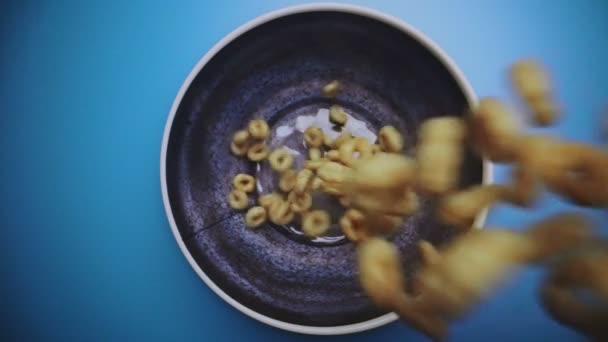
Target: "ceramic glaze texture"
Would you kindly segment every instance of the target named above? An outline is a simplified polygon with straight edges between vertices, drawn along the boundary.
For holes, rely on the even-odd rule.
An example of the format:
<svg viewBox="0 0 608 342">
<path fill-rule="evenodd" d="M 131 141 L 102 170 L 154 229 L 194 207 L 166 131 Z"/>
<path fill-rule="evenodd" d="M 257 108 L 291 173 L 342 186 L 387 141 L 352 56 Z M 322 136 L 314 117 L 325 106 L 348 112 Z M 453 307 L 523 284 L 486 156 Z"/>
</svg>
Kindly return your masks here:
<svg viewBox="0 0 608 342">
<path fill-rule="evenodd" d="M 305 156 L 301 133 L 296 129 L 287 136 L 277 133 L 278 127 L 295 127 L 298 118 L 317 115 L 318 111 L 335 103 L 341 104 L 352 117 L 362 121 L 373 133 L 386 124 L 394 125 L 403 133 L 407 152 L 412 154 L 419 125 L 427 118 L 448 115 L 464 115 L 468 108 L 467 98 L 452 75 L 433 53 L 415 39 L 387 24 L 366 17 L 340 12 L 324 11 L 295 14 L 272 20 L 245 33 L 223 48 L 203 67 L 186 92 L 177 110 L 171 129 L 166 158 L 166 178 L 170 207 L 180 234 L 190 254 L 209 278 L 230 297 L 256 312 L 279 321 L 314 327 L 347 325 L 362 322 L 386 314 L 371 303 L 361 290 L 357 278 L 355 246 L 339 237 L 330 243 L 310 242 L 284 228 L 267 224 L 254 231 L 244 226 L 243 214 L 228 208 L 227 197 L 233 176 L 240 172 L 253 173 L 268 189 L 273 183 L 267 167 L 231 155 L 229 145 L 234 132 L 245 127 L 252 118 L 263 118 L 269 122 L 273 133 L 269 141 L 273 147 L 285 145 Z M 445 243 L 450 237 L 450 230 L 435 220 L 433 200 L 423 199 L 421 210 L 405 221 L 401 230 L 392 239 L 401 251 L 405 271 L 410 274 L 418 265 L 415 244 L 421 238 L 437 244 Z M 482 161 L 468 150 L 461 174 L 461 187 L 482 183 Z M 322 97 L 320 88 L 333 79 L 339 80 L 345 87 L 335 101 Z"/>
</svg>

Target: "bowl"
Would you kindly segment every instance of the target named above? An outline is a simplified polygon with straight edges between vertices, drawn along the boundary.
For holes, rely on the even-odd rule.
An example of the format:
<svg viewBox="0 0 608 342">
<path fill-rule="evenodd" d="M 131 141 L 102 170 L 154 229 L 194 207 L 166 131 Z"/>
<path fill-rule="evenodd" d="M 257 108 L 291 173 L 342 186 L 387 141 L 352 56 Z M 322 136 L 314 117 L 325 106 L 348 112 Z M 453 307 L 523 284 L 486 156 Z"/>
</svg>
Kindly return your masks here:
<svg viewBox="0 0 608 342">
<path fill-rule="evenodd" d="M 232 177 L 240 172 L 253 173 L 258 181 L 258 194 L 271 191 L 276 180 L 266 163 L 253 163 L 231 155 L 229 147 L 233 133 L 242 128 L 254 117 L 268 120 L 272 132 L 269 142 L 272 147 L 288 146 L 300 165 L 305 155 L 301 133 L 308 125 L 327 123 L 327 110 L 334 102 L 344 107 L 350 118 L 346 128 L 371 140 L 380 127 L 391 123 L 403 133 L 407 153 L 413 153 L 418 126 L 427 118 L 446 115 L 463 116 L 476 100 L 473 91 L 459 69 L 438 46 L 418 31 L 400 20 L 370 9 L 350 5 L 311 4 L 283 9 L 263 15 L 243 25 L 222 39 L 201 58 L 180 88 L 167 119 L 161 150 L 161 182 L 163 199 L 170 226 L 180 248 L 193 269 L 214 292 L 240 311 L 260 321 L 285 330 L 311 334 L 345 334 L 370 329 L 395 320 L 397 315 L 376 308 L 358 284 L 355 246 L 346 240 L 335 226 L 327 237 L 310 240 L 303 236 L 297 224 L 282 226 L 268 224 L 254 231 L 244 225 L 243 213 L 232 210 L 227 203 Z M 435 219 L 433 199 L 422 199 L 420 211 L 405 221 L 398 234 L 391 238 L 401 252 L 406 273 L 411 274 L 419 266 L 415 244 L 422 238 L 438 245 L 448 242 L 454 233 Z M 490 181 L 490 165 L 467 149 L 459 186 L 464 187 Z M 322 85 L 338 79 L 344 87 L 338 98 L 330 99 L 321 94 Z M 340 129 L 327 125 L 322 128 L 329 134 L 338 134 Z M 478 217 L 476 225 L 481 226 L 484 213 Z"/>
</svg>

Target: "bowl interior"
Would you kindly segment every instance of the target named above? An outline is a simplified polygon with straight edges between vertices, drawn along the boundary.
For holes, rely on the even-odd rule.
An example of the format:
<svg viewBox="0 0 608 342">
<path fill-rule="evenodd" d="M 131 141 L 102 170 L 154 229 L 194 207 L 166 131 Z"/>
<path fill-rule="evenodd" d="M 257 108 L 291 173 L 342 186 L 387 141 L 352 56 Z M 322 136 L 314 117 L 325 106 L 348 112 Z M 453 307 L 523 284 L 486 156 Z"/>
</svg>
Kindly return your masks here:
<svg viewBox="0 0 608 342">
<path fill-rule="evenodd" d="M 242 214 L 229 209 L 226 198 L 234 175 L 242 171 L 255 175 L 259 181 L 259 193 L 273 190 L 276 180 L 265 163 L 257 164 L 230 155 L 229 145 L 234 132 L 245 127 L 253 117 L 268 120 L 272 130 L 270 141 L 272 147 L 287 146 L 298 154 L 297 161 L 301 163 L 305 155 L 301 130 L 327 114 L 326 110 L 333 102 L 342 105 L 351 117 L 349 128 L 361 135 L 374 134 L 384 125 L 392 124 L 404 134 L 407 153 L 413 153 L 419 124 L 430 117 L 449 115 L 461 116 L 468 108 L 467 98 L 451 73 L 432 52 L 414 38 L 388 24 L 363 16 L 336 11 L 320 11 L 293 14 L 272 20 L 250 30 L 221 49 L 199 72 L 182 98 L 171 126 L 166 157 L 166 181 L 170 208 L 180 234 L 189 252 L 206 275 L 226 294 L 255 312 L 282 322 L 315 327 L 341 326 L 366 321 L 386 314 L 370 302 L 358 285 L 355 249 L 335 228 L 329 238 L 312 241 L 301 237 L 297 224 L 283 228 L 268 224 L 255 231 L 245 227 Z M 424 238 L 439 246 L 451 238 L 450 229 L 438 223 L 434 216 L 434 202 L 423 198 L 421 210 L 405 221 L 399 233 L 391 238 L 400 249 L 405 271 L 410 274 L 418 265 L 415 243 Z M 468 150 L 461 174 L 461 187 L 482 182 L 482 160 Z M 336 78 L 345 87 L 336 100 L 330 100 L 322 96 L 320 90 L 323 85 Z M 325 130 L 339 134 L 334 127 L 326 126 Z"/>
</svg>

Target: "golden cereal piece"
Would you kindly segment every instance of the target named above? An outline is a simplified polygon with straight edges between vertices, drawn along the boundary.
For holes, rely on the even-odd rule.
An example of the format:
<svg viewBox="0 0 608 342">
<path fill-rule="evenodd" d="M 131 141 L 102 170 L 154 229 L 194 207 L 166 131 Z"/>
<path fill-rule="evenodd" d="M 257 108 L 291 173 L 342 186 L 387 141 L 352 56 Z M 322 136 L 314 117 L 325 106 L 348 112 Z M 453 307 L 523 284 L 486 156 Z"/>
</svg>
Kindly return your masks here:
<svg viewBox="0 0 608 342">
<path fill-rule="evenodd" d="M 367 160 L 359 161 L 354 164 L 351 182 L 358 189 L 388 189 L 403 188 L 413 183 L 416 169 L 416 164 L 413 159 L 402 155 L 386 153 L 379 153 Z"/>
<path fill-rule="evenodd" d="M 265 142 L 260 142 L 262 143 L 257 143 L 251 146 L 247 152 L 247 156 L 251 161 L 258 162 L 263 160 L 268 156 L 269 150 Z"/>
<path fill-rule="evenodd" d="M 342 87 L 341 86 L 340 82 L 336 80 L 334 80 L 322 87 L 322 94 L 327 97 L 336 97 L 339 93 Z"/>
<path fill-rule="evenodd" d="M 378 189 L 369 189 L 362 191 L 351 192 L 350 195 L 352 199 L 352 206 L 366 211 L 371 213 L 380 214 L 404 216 L 412 215 L 419 207 L 418 199 L 415 193 L 409 190 L 401 188 L 397 188 L 390 190 L 380 188 Z"/>
<path fill-rule="evenodd" d="M 342 107 L 338 105 L 333 105 L 330 107 L 329 118 L 330 122 L 334 124 L 342 126 L 346 124 L 348 117 L 346 113 Z"/>
<path fill-rule="evenodd" d="M 342 231 L 345 236 L 351 241 L 356 243 L 362 241 L 366 240 L 371 236 L 369 236 L 365 227 L 365 217 L 361 211 L 354 209 L 348 209 L 341 218 L 339 222 Z"/>
<path fill-rule="evenodd" d="M 331 147 L 335 149 L 339 149 L 340 146 L 345 142 L 353 138 L 352 134 L 349 132 L 343 132 L 332 142 Z"/>
<path fill-rule="evenodd" d="M 261 119 L 257 119 L 250 121 L 250 122 L 248 126 L 248 130 L 252 138 L 261 140 L 266 139 L 269 135 L 269 127 L 266 121 Z"/>
<path fill-rule="evenodd" d="M 441 255 L 435 247 L 429 242 L 425 240 L 418 241 L 418 249 L 420 253 L 421 257 L 421 261 L 424 266 L 430 266 L 435 265 L 441 262 Z"/>
<path fill-rule="evenodd" d="M 252 228 L 256 228 L 263 224 L 266 220 L 266 209 L 260 206 L 254 206 L 248 210 L 245 216 L 245 220 L 246 226 Z"/>
<path fill-rule="evenodd" d="M 301 194 L 308 191 L 312 185 L 313 179 L 314 179 L 314 175 L 312 171 L 307 169 L 302 169 L 297 173 L 296 178 L 296 182 L 293 190 L 297 193 Z"/>
<path fill-rule="evenodd" d="M 394 307 L 396 301 L 403 296 L 405 284 L 402 268 L 397 248 L 391 242 L 376 238 L 372 238 L 360 244 L 357 249 L 359 270 L 359 278 L 361 285 L 365 291 L 378 306 L 389 309 Z"/>
<path fill-rule="evenodd" d="M 318 160 L 320 160 L 322 156 L 321 150 L 318 148 L 310 148 L 308 152 L 309 152 L 309 159 L 313 161 Z"/>
<path fill-rule="evenodd" d="M 331 137 L 329 135 L 325 134 L 324 133 L 323 141 L 323 145 L 328 148 L 331 148 L 333 145 L 333 141 Z"/>
<path fill-rule="evenodd" d="M 246 130 L 239 130 L 233 135 L 233 139 L 232 141 L 235 145 L 240 146 L 248 142 L 250 135 L 248 131 Z"/>
<path fill-rule="evenodd" d="M 608 318 L 605 307 L 608 302 L 608 281 L 605 273 L 608 268 L 608 255 L 605 251 L 593 253 L 586 253 L 569 258 L 550 270 L 550 274 L 546 279 L 541 290 L 541 301 L 544 308 L 549 315 L 561 323 L 571 327 L 583 334 L 591 341 L 608 341 Z M 581 291 L 589 296 L 588 299 L 593 298 L 593 300 L 586 300 L 580 295 Z"/>
<path fill-rule="evenodd" d="M 466 126 L 463 120 L 457 117 L 439 117 L 430 119 L 423 122 L 419 129 L 419 139 L 429 141 L 454 142 L 462 142 L 466 135 Z"/>
<path fill-rule="evenodd" d="M 440 220 L 444 223 L 452 225 L 459 228 L 468 230 L 472 225 L 475 219 L 480 212 L 508 195 L 508 188 L 502 185 L 493 185 L 482 185 L 474 186 L 468 189 L 458 192 L 452 193 L 442 198 L 438 207 L 438 212 Z"/>
<path fill-rule="evenodd" d="M 237 156 L 243 156 L 247 155 L 250 146 L 249 142 L 246 142 L 240 145 L 238 145 L 233 142 L 231 142 L 230 147 L 232 153 Z"/>
<path fill-rule="evenodd" d="M 487 97 L 481 99 L 470 120 L 471 139 L 475 148 L 486 157 L 494 161 L 501 162 L 509 162 L 515 160 L 520 132 L 520 126 L 509 108 L 499 100 Z"/>
<path fill-rule="evenodd" d="M 296 183 L 296 173 L 295 171 L 290 169 L 282 173 L 279 182 L 279 187 L 283 192 L 287 192 L 291 191 L 294 187 Z"/>
<path fill-rule="evenodd" d="M 417 168 L 416 174 L 417 186 L 417 190 L 427 194 L 436 195 L 448 192 L 452 190 L 456 187 L 459 177 L 459 173 L 463 155 L 463 147 L 461 143 L 436 143 L 432 142 L 422 142 L 417 148 L 416 154 Z"/>
<path fill-rule="evenodd" d="M 245 209 L 248 205 L 249 201 L 247 195 L 244 191 L 236 189 L 234 189 L 229 193 L 228 197 L 228 201 L 231 208 L 239 210 Z"/>
<path fill-rule="evenodd" d="M 544 126 L 548 125 L 556 121 L 559 116 L 559 110 L 557 105 L 553 100 L 551 80 L 547 72 L 541 64 L 533 60 L 528 59 L 516 62 L 511 68 L 511 79 L 515 90 L 524 100 L 533 113 L 533 119 L 536 124 Z"/>
<path fill-rule="evenodd" d="M 321 180 L 319 190 L 325 193 L 335 196 L 340 196 L 344 195 L 344 191 L 343 190 L 339 183 L 331 182 L 326 182 Z"/>
<path fill-rule="evenodd" d="M 581 214 L 572 212 L 564 212 L 547 217 L 528 226 L 525 232 L 528 238 L 535 246 L 528 257 L 528 261 L 535 263 L 542 262 L 560 257 L 567 256 L 569 252 L 579 249 L 589 243 L 594 236 L 591 222 L 586 217 Z"/>
<path fill-rule="evenodd" d="M 299 194 L 294 191 L 289 193 L 287 200 L 291 203 L 291 209 L 293 212 L 300 213 L 308 211 L 312 205 L 312 197 L 310 193 L 301 193 Z"/>
<path fill-rule="evenodd" d="M 399 131 L 393 126 L 388 125 L 381 128 L 378 134 L 378 138 L 381 149 L 386 152 L 400 153 L 403 148 L 403 138 Z"/>
<path fill-rule="evenodd" d="M 271 222 L 280 225 L 285 225 L 289 223 L 293 220 L 294 216 L 294 212 L 291 210 L 291 206 L 289 202 L 282 200 L 278 200 L 273 202 L 268 210 L 268 216 Z"/>
<path fill-rule="evenodd" d="M 329 229 L 331 222 L 329 214 L 323 210 L 315 210 L 310 212 L 303 216 L 302 226 L 302 230 L 304 234 L 310 237 L 317 237 L 322 235 Z"/>
<path fill-rule="evenodd" d="M 526 99 L 531 99 L 543 97 L 551 92 L 551 83 L 548 74 L 541 65 L 541 64 L 533 60 L 525 59 L 516 62 L 511 67 L 511 79 L 516 90 Z"/>
<path fill-rule="evenodd" d="M 263 207 L 267 210 L 276 202 L 278 201 L 282 201 L 283 199 L 281 195 L 277 193 L 268 193 L 270 194 L 265 194 L 259 197 L 258 200 L 259 205 Z"/>
<path fill-rule="evenodd" d="M 333 161 L 339 161 L 340 159 L 340 155 L 338 150 L 330 150 L 325 153 L 327 154 L 325 154 L 328 159 L 328 160 Z"/>
<path fill-rule="evenodd" d="M 323 131 L 319 128 L 314 126 L 311 126 L 306 129 L 304 133 L 304 138 L 306 143 L 308 147 L 313 148 L 317 148 L 322 146 L 324 142 L 324 135 Z"/>
<path fill-rule="evenodd" d="M 317 175 L 325 182 L 333 182 L 337 183 L 345 181 L 349 175 L 350 169 L 344 165 L 334 162 L 330 161 L 323 163 L 317 171 Z"/>
<path fill-rule="evenodd" d="M 370 144 L 366 139 L 361 137 L 350 139 L 342 143 L 339 148 L 340 160 L 344 165 L 351 166 L 358 160 L 364 160 L 368 159 L 372 157 L 372 149 Z"/>
<path fill-rule="evenodd" d="M 307 169 L 312 171 L 316 171 L 327 161 L 323 158 L 319 160 L 306 160 L 304 163 L 304 169 Z"/>
<path fill-rule="evenodd" d="M 247 193 L 253 192 L 255 190 L 256 182 L 255 178 L 252 176 L 247 174 L 241 173 L 239 173 L 234 177 L 233 182 L 233 186 L 235 189 L 243 191 Z"/>
<path fill-rule="evenodd" d="M 270 165 L 275 171 L 279 172 L 283 172 L 289 169 L 293 166 L 294 159 L 290 152 L 284 148 L 280 148 L 273 151 L 268 157 Z"/>
<path fill-rule="evenodd" d="M 315 176 L 313 179 L 312 184 L 312 190 L 315 191 L 319 190 L 320 189 L 323 182 L 320 178 Z"/>
<path fill-rule="evenodd" d="M 372 155 L 375 155 L 383 151 L 380 145 L 377 144 L 373 144 L 371 145 Z"/>
</svg>

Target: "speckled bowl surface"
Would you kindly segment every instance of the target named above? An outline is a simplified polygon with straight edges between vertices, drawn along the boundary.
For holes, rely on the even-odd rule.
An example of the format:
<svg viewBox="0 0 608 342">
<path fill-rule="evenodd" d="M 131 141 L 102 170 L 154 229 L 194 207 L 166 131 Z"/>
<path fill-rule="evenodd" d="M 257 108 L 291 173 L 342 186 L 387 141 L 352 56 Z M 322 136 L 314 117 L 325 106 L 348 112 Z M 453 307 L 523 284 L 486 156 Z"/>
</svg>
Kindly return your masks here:
<svg viewBox="0 0 608 342">
<path fill-rule="evenodd" d="M 162 148 L 161 179 L 165 204 L 170 223 L 180 247 L 195 270 L 216 293 L 243 312 L 266 323 L 293 331 L 317 334 L 347 333 L 371 328 L 391 321 L 396 317 L 375 307 L 358 286 L 355 247 L 344 238 L 334 225 L 328 237 L 311 241 L 302 236 L 297 222 L 286 227 L 267 224 L 254 231 L 244 225 L 243 213 L 230 209 L 226 199 L 234 175 L 240 172 L 252 173 L 259 181 L 258 191 L 252 197 L 252 202 L 258 195 L 273 190 L 276 180 L 266 163 L 258 164 L 231 155 L 229 145 L 234 132 L 245 127 L 252 118 L 263 118 L 269 122 L 272 132 L 269 142 L 272 147 L 288 146 L 300 164 L 306 153 L 302 141 L 302 131 L 308 125 L 322 122 L 331 103 L 338 103 L 345 108 L 350 118 L 346 128 L 371 139 L 381 126 L 388 124 L 396 126 L 404 134 L 407 152 L 411 153 L 416 142 L 417 128 L 423 120 L 436 116 L 464 114 L 474 98 L 465 80 L 445 55 L 431 42 L 402 22 L 379 13 L 347 5 L 307 5 L 274 12 L 256 19 L 240 28 L 222 40 L 199 62 L 186 81 L 176 99 L 167 124 Z M 451 237 L 450 231 L 435 220 L 433 200 L 423 199 L 420 211 L 405 221 L 401 230 L 391 240 L 400 248 L 405 272 L 412 273 L 418 265 L 415 243 L 423 238 L 442 245 Z M 488 172 L 480 158 L 467 151 L 462 173 L 461 186 L 482 183 Z M 323 97 L 319 89 L 334 78 L 345 86 L 340 95 L 334 100 Z M 321 198 L 318 206 L 337 208 L 332 201 Z M 327 125 L 324 129 L 331 134 L 338 134 L 339 130 Z"/>
</svg>

